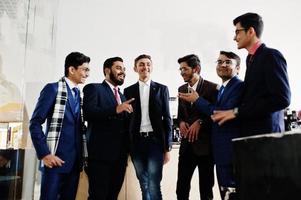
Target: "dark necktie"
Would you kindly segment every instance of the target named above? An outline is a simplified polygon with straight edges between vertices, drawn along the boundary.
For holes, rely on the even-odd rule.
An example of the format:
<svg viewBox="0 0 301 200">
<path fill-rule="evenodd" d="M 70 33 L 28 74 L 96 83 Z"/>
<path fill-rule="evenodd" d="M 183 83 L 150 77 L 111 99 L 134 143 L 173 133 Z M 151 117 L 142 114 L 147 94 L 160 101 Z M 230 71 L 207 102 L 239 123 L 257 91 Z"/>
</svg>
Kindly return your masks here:
<svg viewBox="0 0 301 200">
<path fill-rule="evenodd" d="M 224 86 L 222 85 L 219 90 L 218 92 L 217 101 L 219 102 L 221 100 L 224 90 Z"/>
<path fill-rule="evenodd" d="M 254 55 L 250 54 L 248 54 L 247 59 L 247 67 L 251 65 L 253 61 L 254 57 Z"/>
<path fill-rule="evenodd" d="M 79 92 L 79 89 L 75 87 L 72 89 L 74 92 L 74 100 L 75 106 L 74 104 L 75 108 L 75 113 L 78 113 L 80 108 Z"/>
</svg>

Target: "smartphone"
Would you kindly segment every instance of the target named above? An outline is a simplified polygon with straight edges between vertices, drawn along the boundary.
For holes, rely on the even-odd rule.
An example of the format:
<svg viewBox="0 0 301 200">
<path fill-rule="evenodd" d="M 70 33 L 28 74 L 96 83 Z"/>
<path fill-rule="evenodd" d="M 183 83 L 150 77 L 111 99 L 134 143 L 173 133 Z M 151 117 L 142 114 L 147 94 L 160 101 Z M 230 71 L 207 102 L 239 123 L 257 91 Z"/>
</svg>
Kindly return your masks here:
<svg viewBox="0 0 301 200">
<path fill-rule="evenodd" d="M 193 93 L 194 90 L 192 89 L 194 88 L 188 87 L 188 93 Z"/>
</svg>

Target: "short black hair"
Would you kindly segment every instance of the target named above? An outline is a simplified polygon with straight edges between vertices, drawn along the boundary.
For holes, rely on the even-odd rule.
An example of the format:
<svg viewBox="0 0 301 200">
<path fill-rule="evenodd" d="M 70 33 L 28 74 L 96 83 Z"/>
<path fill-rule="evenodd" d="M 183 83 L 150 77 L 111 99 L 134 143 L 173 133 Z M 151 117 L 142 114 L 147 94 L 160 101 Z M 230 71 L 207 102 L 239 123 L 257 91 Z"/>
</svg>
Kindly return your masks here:
<svg viewBox="0 0 301 200">
<path fill-rule="evenodd" d="M 151 60 L 150 61 L 152 61 L 151 58 L 151 56 L 146 54 L 142 54 L 140 55 L 136 58 L 135 58 L 134 62 L 134 66 L 136 66 L 137 62 L 141 59 L 145 59 L 144 58 Z"/>
<path fill-rule="evenodd" d="M 194 54 L 190 54 L 178 59 L 178 62 L 179 64 L 183 62 L 186 62 L 188 66 L 192 68 L 196 68 L 197 66 L 201 67 L 201 63 L 199 58 L 198 56 Z"/>
<path fill-rule="evenodd" d="M 262 34 L 264 25 L 262 17 L 256 13 L 246 13 L 242 15 L 237 17 L 233 21 L 234 26 L 238 23 L 242 24 L 241 25 L 245 30 L 246 31 L 251 27 L 253 27 L 255 31 L 257 37 L 260 38 Z"/>
<path fill-rule="evenodd" d="M 111 69 L 114 63 L 114 62 L 118 61 L 123 62 L 123 59 L 120 57 L 114 57 L 106 59 L 103 65 L 103 70 L 104 76 L 106 76 L 105 71 L 106 67 L 107 68 Z"/>
<path fill-rule="evenodd" d="M 68 77 L 69 73 L 69 67 L 73 66 L 76 70 L 78 67 L 78 66 L 82 65 L 84 63 L 89 63 L 90 61 L 90 57 L 87 56 L 82 53 L 78 52 L 71 52 L 70 54 L 66 56 L 65 63 L 65 76 Z"/>
<path fill-rule="evenodd" d="M 240 66 L 241 61 L 240 57 L 236 54 L 232 52 L 222 51 L 220 51 L 220 55 L 224 55 L 229 58 L 231 59 L 235 59 L 237 63 L 237 66 Z"/>
</svg>

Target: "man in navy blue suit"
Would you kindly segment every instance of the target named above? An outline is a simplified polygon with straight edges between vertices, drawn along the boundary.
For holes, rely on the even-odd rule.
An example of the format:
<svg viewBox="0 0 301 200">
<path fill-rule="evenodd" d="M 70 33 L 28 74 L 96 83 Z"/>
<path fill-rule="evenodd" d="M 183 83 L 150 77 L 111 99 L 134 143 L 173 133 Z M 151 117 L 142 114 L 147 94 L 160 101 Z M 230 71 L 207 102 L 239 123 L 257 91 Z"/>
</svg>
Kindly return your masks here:
<svg viewBox="0 0 301 200">
<path fill-rule="evenodd" d="M 196 109 L 210 117 L 215 109 L 222 110 L 232 109 L 237 106 L 238 106 L 240 101 L 243 87 L 243 82 L 237 77 L 240 67 L 240 58 L 234 52 L 229 52 L 221 51 L 217 61 L 217 65 L 216 70 L 218 75 L 222 80 L 222 85 L 219 89 L 216 102 L 215 103 L 211 103 L 201 96 L 195 91 L 191 93 L 179 93 L 179 98 L 189 102 L 194 102 Z M 236 119 L 220 125 L 217 123 L 213 123 L 211 141 L 213 150 L 214 162 L 216 166 L 217 178 L 222 200 L 226 199 L 231 200 L 236 199 L 236 184 L 233 171 L 232 156 L 232 144 L 231 140 L 240 136 L 240 127 L 238 119 Z"/>
<path fill-rule="evenodd" d="M 240 105 L 233 109 L 221 111 L 216 111 L 212 117 L 212 119 L 220 124 L 220 125 L 227 121 L 238 117 L 241 120 L 242 136 L 246 136 L 276 132 L 284 132 L 284 109 L 289 106 L 291 95 L 287 72 L 287 66 L 285 58 L 283 56 L 278 50 L 266 47 L 266 45 L 262 43 L 260 39 L 263 29 L 263 20 L 257 13 L 246 13 L 233 20 L 233 23 L 236 28 L 234 40 L 237 42 L 238 49 L 245 48 L 249 54 L 247 58 L 247 67 L 244 82 L 245 85 Z"/>
<path fill-rule="evenodd" d="M 129 139 L 128 132 L 128 113 L 132 113 L 133 109 L 130 103 L 135 99 L 131 99 L 127 101 L 123 94 L 119 90 L 119 86 L 124 83 L 125 73 L 125 69 L 122 58 L 118 57 L 107 58 L 103 65 L 103 72 L 105 76 L 105 80 L 101 83 L 95 83 L 86 85 L 83 90 L 84 94 L 83 107 L 84 117 L 88 122 L 88 128 L 87 132 L 88 140 L 88 152 L 89 156 L 88 161 L 88 168 L 87 173 L 89 180 L 89 200 L 116 200 L 120 191 L 123 182 L 127 164 Z"/>
<path fill-rule="evenodd" d="M 72 52 L 65 58 L 65 76 L 56 83 L 50 83 L 45 86 L 41 92 L 30 122 L 30 130 L 31 136 L 38 158 L 42 160 L 42 175 L 40 199 L 55 200 L 59 199 L 70 200 L 75 199 L 78 185 L 79 175 L 82 168 L 82 150 L 83 138 L 80 102 L 80 96 L 78 84 L 84 83 L 88 75 L 90 58 L 79 52 Z M 42 124 L 47 120 L 45 133 L 42 129 Z"/>
<path fill-rule="evenodd" d="M 162 200 L 161 187 L 160 183 L 162 179 L 163 164 L 167 163 L 170 158 L 170 154 L 172 138 L 172 123 L 169 108 L 169 92 L 166 86 L 151 80 L 150 77 L 153 67 L 151 56 L 143 54 L 135 58 L 135 63 L 134 70 L 139 74 L 139 81 L 125 89 L 124 93 L 127 99 L 135 98 L 135 102 L 133 102 L 133 107 L 134 111 L 131 115 L 129 128 L 130 132 L 131 156 L 140 185 L 143 200 Z"/>
</svg>

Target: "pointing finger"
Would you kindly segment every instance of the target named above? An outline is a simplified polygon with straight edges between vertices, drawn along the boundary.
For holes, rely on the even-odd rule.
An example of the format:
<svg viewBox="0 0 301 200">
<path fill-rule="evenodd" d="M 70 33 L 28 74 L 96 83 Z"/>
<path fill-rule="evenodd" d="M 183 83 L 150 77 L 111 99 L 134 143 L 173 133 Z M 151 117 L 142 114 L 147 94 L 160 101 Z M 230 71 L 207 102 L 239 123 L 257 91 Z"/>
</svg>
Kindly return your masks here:
<svg viewBox="0 0 301 200">
<path fill-rule="evenodd" d="M 135 98 L 132 98 L 124 102 L 125 103 L 129 104 L 135 100 Z"/>
</svg>

